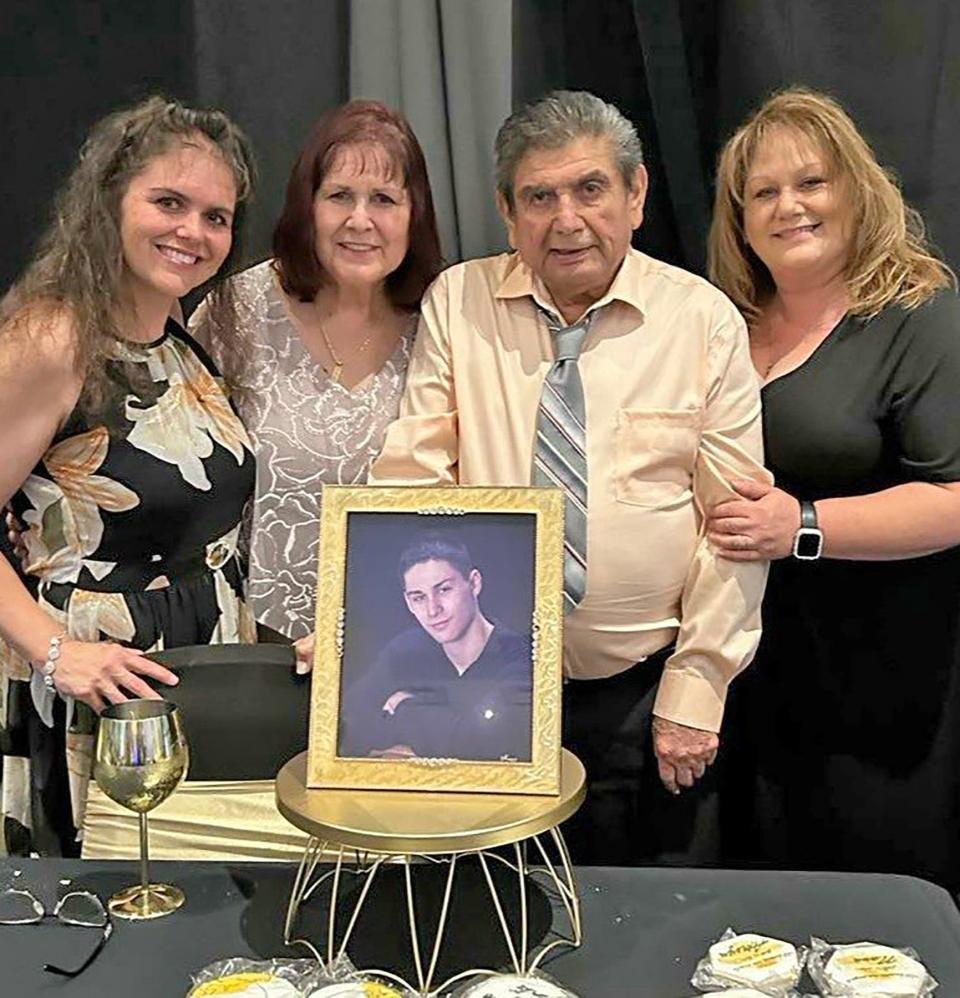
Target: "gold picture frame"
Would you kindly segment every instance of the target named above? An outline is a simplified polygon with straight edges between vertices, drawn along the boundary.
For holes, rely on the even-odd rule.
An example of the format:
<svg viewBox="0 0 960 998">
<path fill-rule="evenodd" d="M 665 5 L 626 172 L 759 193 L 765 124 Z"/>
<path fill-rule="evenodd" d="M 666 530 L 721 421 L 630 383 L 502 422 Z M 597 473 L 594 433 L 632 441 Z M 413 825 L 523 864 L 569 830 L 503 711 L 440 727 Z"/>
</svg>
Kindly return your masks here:
<svg viewBox="0 0 960 998">
<path fill-rule="evenodd" d="M 323 490 L 320 539 L 315 656 L 312 686 L 307 775 L 308 787 L 503 793 L 554 795 L 560 791 L 562 656 L 563 493 L 554 488 L 326 486 Z M 483 554 L 474 564 L 498 563 L 503 595 L 513 616 L 532 606 L 529 637 L 516 661 L 530 661 L 526 713 L 485 710 L 477 717 L 514 718 L 509 729 L 504 719 L 505 745 L 517 733 L 516 717 L 528 718 L 529 751 L 492 758 L 453 758 L 443 755 L 369 755 L 360 745 L 368 733 L 392 725 L 392 704 L 408 718 L 446 718 L 446 714 L 410 713 L 405 701 L 418 702 L 413 695 L 400 690 L 381 704 L 383 674 L 393 683 L 398 673 L 385 672 L 386 653 L 398 643 L 421 651 L 408 661 L 427 664 L 449 648 L 435 630 L 457 626 L 456 620 L 424 623 L 425 610 L 415 610 L 410 601 L 433 598 L 408 588 L 409 575 L 399 570 L 396 549 L 421 536 L 480 539 Z M 376 657 L 368 650 L 390 615 L 404 620 L 404 628 Z M 450 724 L 453 740 L 469 738 L 470 724 Z M 442 733 L 447 727 L 420 723 L 407 730 Z M 482 579 L 473 604 L 479 606 L 484 584 L 495 597 L 491 582 Z M 492 729 L 479 725 L 477 739 L 489 736 Z M 466 688 L 453 681 L 453 696 Z"/>
</svg>

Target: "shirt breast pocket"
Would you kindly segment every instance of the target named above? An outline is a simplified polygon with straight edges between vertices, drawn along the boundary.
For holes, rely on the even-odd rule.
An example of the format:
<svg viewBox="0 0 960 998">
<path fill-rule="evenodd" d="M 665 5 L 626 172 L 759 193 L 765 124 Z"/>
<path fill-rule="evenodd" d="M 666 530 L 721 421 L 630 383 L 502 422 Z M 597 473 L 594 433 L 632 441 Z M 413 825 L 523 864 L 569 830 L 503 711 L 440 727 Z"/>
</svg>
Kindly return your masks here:
<svg viewBox="0 0 960 998">
<path fill-rule="evenodd" d="M 618 501 L 647 508 L 661 508 L 681 505 L 692 500 L 692 482 L 701 428 L 701 412 L 697 409 L 668 410 L 664 409 L 654 410 L 622 408 L 617 417 L 614 481 L 615 494 Z"/>
</svg>

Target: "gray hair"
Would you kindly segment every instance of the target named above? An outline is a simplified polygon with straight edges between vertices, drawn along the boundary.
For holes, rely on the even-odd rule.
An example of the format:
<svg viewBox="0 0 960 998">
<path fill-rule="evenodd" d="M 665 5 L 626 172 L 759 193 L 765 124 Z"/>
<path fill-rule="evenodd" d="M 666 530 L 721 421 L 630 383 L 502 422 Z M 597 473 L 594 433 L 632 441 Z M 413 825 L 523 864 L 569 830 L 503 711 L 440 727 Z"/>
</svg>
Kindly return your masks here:
<svg viewBox="0 0 960 998">
<path fill-rule="evenodd" d="M 643 163 L 642 146 L 635 127 L 615 106 L 586 91 L 558 90 L 524 106 L 509 116 L 498 131 L 494 146 L 497 188 L 512 211 L 514 204 L 513 183 L 517 166 L 530 149 L 556 149 L 584 135 L 604 137 L 610 141 L 619 170 L 628 189 L 632 188 L 637 167 Z"/>
</svg>

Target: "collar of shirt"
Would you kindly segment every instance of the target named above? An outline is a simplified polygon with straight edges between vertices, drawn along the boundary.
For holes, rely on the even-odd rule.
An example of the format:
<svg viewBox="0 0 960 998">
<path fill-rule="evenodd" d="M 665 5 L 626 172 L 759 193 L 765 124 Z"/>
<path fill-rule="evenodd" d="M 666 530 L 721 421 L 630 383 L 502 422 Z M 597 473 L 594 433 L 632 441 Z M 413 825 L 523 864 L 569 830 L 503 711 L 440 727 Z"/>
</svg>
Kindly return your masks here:
<svg viewBox="0 0 960 998">
<path fill-rule="evenodd" d="M 647 257 L 630 246 L 606 294 L 589 306 L 583 314 L 598 310 L 615 301 L 619 301 L 643 315 L 646 311 L 646 304 L 642 289 L 643 279 L 648 269 Z M 531 296 L 537 304 L 555 314 L 560 314 L 548 290 L 541 280 L 521 258 L 519 253 L 514 253 L 512 263 L 495 294 L 497 299 L 514 299 Z"/>
</svg>

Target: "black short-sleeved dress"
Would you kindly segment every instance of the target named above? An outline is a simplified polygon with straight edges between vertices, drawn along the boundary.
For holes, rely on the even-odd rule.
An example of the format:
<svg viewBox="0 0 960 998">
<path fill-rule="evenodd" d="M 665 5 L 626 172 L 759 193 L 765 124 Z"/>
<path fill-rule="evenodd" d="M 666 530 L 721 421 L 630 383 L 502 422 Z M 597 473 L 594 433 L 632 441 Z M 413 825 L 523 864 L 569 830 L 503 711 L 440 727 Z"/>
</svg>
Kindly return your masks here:
<svg viewBox="0 0 960 998">
<path fill-rule="evenodd" d="M 228 403 L 210 360 L 172 319 L 159 340 L 145 346 L 117 345 L 118 359 L 140 369 L 135 388 L 120 398 L 119 432 L 88 423 L 76 409 L 13 500 L 14 510 L 26 526 L 27 572 L 38 580 L 38 601 L 72 638 L 114 641 L 144 650 L 203 643 L 255 641 L 255 625 L 244 603 L 237 544 L 243 508 L 254 487 L 254 459 L 244 427 Z M 9 648 L 0 648 L 0 731 L 4 760 L 3 827 L 10 849 L 51 853 L 70 850 L 83 813 L 91 765 L 93 714 L 83 703 L 62 704 Z"/>
<path fill-rule="evenodd" d="M 951 886 L 960 885 L 960 688 L 960 547 L 928 556 L 896 561 L 774 561 L 763 606 L 763 638 L 755 662 L 733 686 L 727 732 L 730 778 L 742 794 L 732 810 L 735 858 L 800 868 L 896 871 L 930 877 Z M 795 497 L 813 500 L 871 493 L 907 482 L 949 483 L 960 480 L 960 301 L 944 292 L 914 311 L 891 306 L 869 322 L 847 316 L 803 365 L 763 389 L 765 454 L 779 486 Z"/>
</svg>

